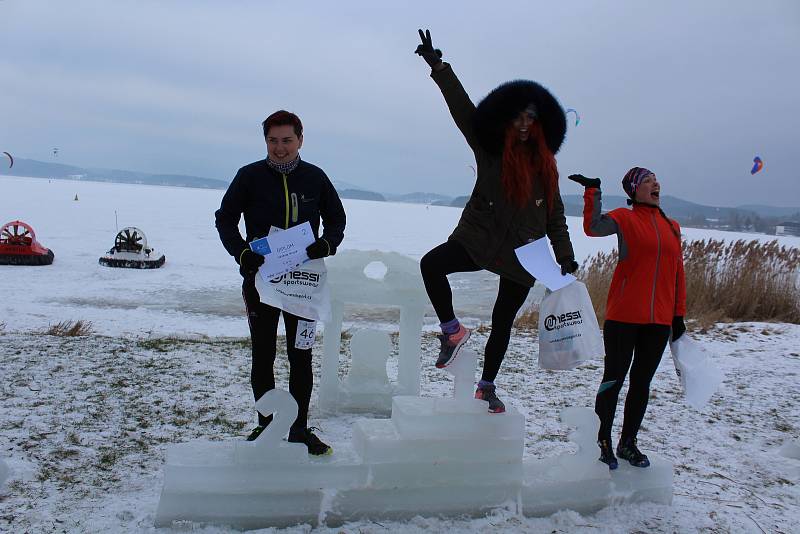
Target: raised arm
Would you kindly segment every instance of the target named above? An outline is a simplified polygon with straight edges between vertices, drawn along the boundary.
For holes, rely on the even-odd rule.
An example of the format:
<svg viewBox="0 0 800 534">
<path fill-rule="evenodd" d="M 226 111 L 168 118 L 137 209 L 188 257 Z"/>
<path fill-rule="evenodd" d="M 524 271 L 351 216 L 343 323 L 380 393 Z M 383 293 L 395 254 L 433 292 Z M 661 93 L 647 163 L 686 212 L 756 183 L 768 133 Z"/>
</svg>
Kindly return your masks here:
<svg viewBox="0 0 800 534">
<path fill-rule="evenodd" d="M 584 218 L 583 223 L 585 234 L 592 237 L 598 237 L 612 235 L 618 233 L 618 226 L 615 220 L 610 216 L 601 212 L 602 206 L 601 193 L 600 186 L 601 182 L 599 178 L 588 178 L 579 174 L 569 175 L 568 178 L 585 187 L 584 198 Z"/>
<path fill-rule="evenodd" d="M 423 32 L 420 28 L 419 33 L 422 42 L 417 48 L 415 53 L 421 56 L 431 68 L 431 76 L 440 88 L 455 123 L 464 136 L 471 148 L 475 151 L 477 147 L 477 143 L 472 122 L 475 111 L 475 106 L 471 100 L 449 64 L 442 61 L 442 54 L 440 50 L 433 48 L 432 41 L 429 30 Z"/>
</svg>

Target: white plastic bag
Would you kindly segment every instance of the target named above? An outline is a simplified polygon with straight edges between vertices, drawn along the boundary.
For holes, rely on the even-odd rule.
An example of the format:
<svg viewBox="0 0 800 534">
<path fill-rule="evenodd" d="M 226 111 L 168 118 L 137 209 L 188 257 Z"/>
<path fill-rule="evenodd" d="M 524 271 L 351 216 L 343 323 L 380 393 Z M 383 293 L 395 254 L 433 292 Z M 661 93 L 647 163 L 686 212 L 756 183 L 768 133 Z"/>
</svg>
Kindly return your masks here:
<svg viewBox="0 0 800 534">
<path fill-rule="evenodd" d="M 255 284 L 259 294 L 261 302 L 288 312 L 302 318 L 324 322 L 330 320 L 330 295 L 327 283 L 327 269 L 323 259 L 316 259 L 307 262 L 285 274 L 267 282 L 260 276 L 255 276 Z"/>
<path fill-rule="evenodd" d="M 684 333 L 679 339 L 670 343 L 670 348 L 675 368 L 681 384 L 687 404 L 696 409 L 702 409 L 721 384 L 724 376 L 722 372 L 716 365 L 702 346 Z"/>
<path fill-rule="evenodd" d="M 539 366 L 544 369 L 563 370 L 572 369 L 584 361 L 604 355 L 604 345 L 592 303 L 585 285 L 577 280 L 554 292 L 547 291 L 540 305 L 539 314 Z"/>
</svg>

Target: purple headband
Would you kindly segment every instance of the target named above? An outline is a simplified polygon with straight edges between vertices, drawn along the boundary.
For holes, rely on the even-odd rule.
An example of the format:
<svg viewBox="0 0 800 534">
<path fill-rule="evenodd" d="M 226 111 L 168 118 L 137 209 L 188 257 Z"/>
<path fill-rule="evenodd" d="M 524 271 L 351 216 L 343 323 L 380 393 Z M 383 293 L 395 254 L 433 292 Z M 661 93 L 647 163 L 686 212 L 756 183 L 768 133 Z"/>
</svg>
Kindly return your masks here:
<svg viewBox="0 0 800 534">
<path fill-rule="evenodd" d="M 654 175 L 654 173 L 646 168 L 638 167 L 632 167 L 625 175 L 622 181 L 623 188 L 627 195 L 632 199 L 634 198 L 637 189 L 639 185 L 647 176 Z"/>
</svg>

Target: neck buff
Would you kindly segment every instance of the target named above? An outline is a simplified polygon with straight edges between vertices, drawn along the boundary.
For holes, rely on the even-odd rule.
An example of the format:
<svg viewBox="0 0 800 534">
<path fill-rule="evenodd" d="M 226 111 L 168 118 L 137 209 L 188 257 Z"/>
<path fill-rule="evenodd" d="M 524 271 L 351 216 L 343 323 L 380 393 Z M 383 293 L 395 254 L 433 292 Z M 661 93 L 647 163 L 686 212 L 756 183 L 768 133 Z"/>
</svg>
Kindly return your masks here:
<svg viewBox="0 0 800 534">
<path fill-rule="evenodd" d="M 271 168 L 283 174 L 288 174 L 292 172 L 298 165 L 300 161 L 300 157 L 298 153 L 298 156 L 294 160 L 285 163 L 275 162 L 267 158 L 266 162 Z"/>
</svg>

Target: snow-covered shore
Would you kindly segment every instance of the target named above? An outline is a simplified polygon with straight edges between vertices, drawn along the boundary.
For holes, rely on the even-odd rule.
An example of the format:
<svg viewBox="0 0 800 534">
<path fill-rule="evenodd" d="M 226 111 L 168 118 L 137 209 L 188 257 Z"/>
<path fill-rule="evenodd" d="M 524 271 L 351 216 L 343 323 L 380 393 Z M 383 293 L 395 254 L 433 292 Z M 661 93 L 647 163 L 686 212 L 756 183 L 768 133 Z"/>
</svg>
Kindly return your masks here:
<svg viewBox="0 0 800 534">
<path fill-rule="evenodd" d="M 151 532 L 162 481 L 166 445 L 200 437 L 224 440 L 242 439 L 253 423 L 249 376 L 248 340 L 221 337 L 211 340 L 90 336 L 70 338 L 7 331 L 0 335 L 2 411 L 0 418 L 0 457 L 6 457 L 13 474 L 0 495 L 0 532 Z M 781 444 L 800 435 L 800 392 L 796 387 L 800 366 L 800 354 L 796 347 L 800 325 L 750 323 L 719 326 L 704 334 L 694 333 L 712 352 L 727 376 L 724 385 L 702 413 L 684 405 L 668 352 L 653 382 L 649 410 L 640 437 L 642 448 L 669 457 L 675 464 L 674 505 L 638 504 L 607 508 L 587 517 L 566 510 L 547 518 L 522 518 L 503 510 L 481 519 L 418 518 L 409 522 L 356 522 L 337 529 L 318 528 L 319 532 L 659 532 L 713 531 L 718 532 L 792 532 L 800 517 L 800 462 L 777 455 Z M 516 331 L 498 382 L 504 397 L 526 414 L 526 457 L 547 459 L 574 446 L 566 440 L 569 429 L 558 423 L 557 415 L 564 406 L 591 406 L 602 372 L 602 361 L 593 361 L 572 372 L 547 372 L 536 368 L 536 333 Z M 423 396 L 448 396 L 452 383 L 430 363 L 438 341 L 428 334 L 424 338 Z M 360 416 L 319 417 L 313 410 L 317 394 L 312 401 L 312 423 L 324 429 L 320 435 L 334 445 L 349 442 L 352 423 Z M 279 385 L 286 387 L 286 359 L 280 355 L 276 366 Z M 226 532 L 224 528 L 183 525 L 181 531 Z M 482 349 L 487 334 L 479 331 L 470 342 L 474 349 Z M 310 525 L 294 527 L 288 532 L 309 532 Z M 318 345 L 315 361 L 318 377 L 321 349 Z"/>
</svg>

